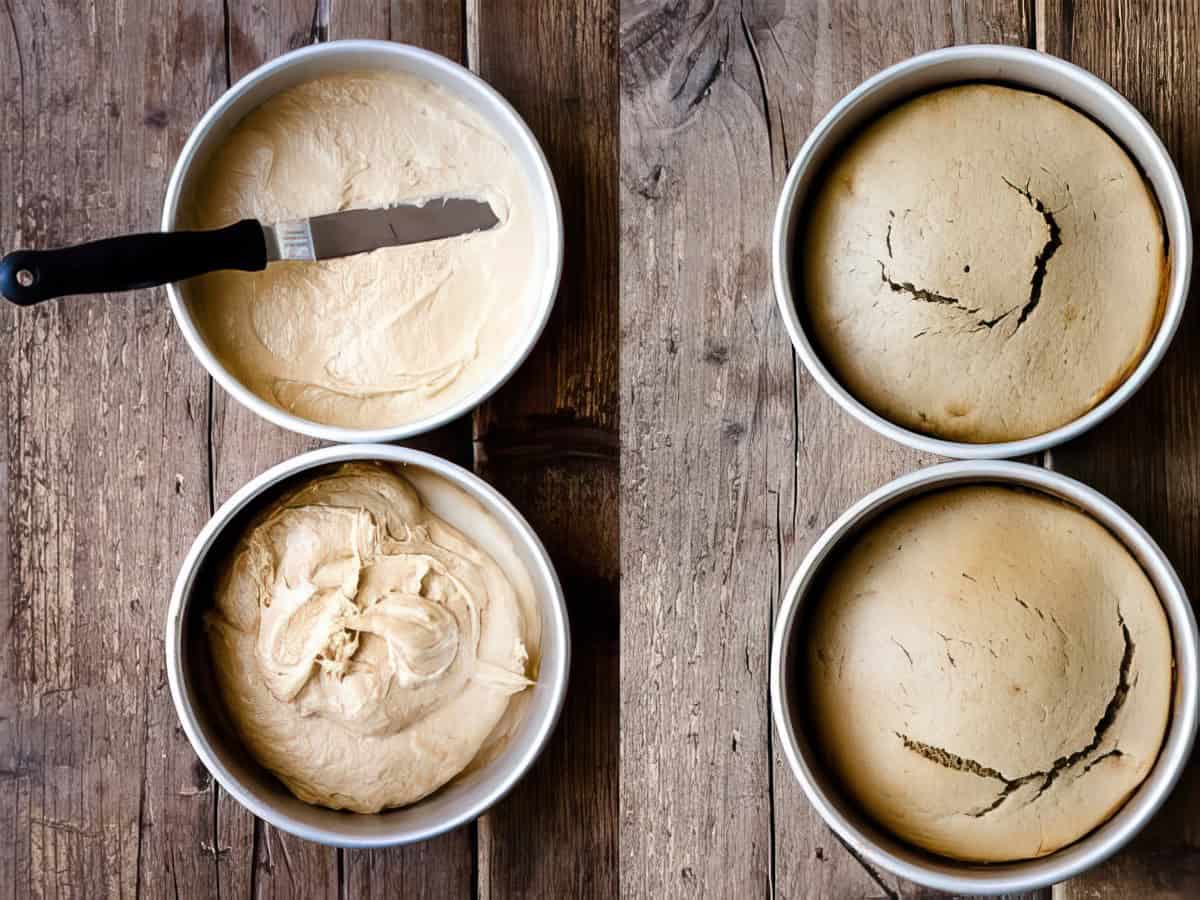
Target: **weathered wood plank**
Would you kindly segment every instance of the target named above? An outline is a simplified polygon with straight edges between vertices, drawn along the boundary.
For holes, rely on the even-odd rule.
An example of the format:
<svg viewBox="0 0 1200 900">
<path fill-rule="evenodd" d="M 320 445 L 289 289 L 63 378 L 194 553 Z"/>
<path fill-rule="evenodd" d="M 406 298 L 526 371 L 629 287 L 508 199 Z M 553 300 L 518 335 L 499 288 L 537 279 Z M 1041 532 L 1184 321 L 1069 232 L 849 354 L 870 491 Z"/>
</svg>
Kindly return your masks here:
<svg viewBox="0 0 1200 900">
<path fill-rule="evenodd" d="M 1193 598 L 1200 595 L 1200 559 L 1194 551 L 1200 539 L 1200 440 L 1200 367 L 1192 351 L 1200 336 L 1196 315 L 1187 315 L 1161 368 L 1131 403 L 1095 431 L 1050 454 L 1051 467 L 1082 480 L 1108 495 L 1134 515 L 1166 550 Z M 1091 0 L 1068 4 L 1049 3 L 1041 11 L 1039 45 L 1098 74 L 1131 100 L 1161 135 L 1178 166 L 1186 190 L 1194 196 L 1200 188 L 1200 78 L 1190 54 L 1200 36 L 1200 20 L 1192 3 L 1137 3 Z M 1200 892 L 1200 829 L 1195 812 L 1200 801 L 1200 767 L 1194 761 L 1166 805 L 1132 846 L 1104 865 L 1056 889 L 1055 897 L 1194 897 Z"/>
<path fill-rule="evenodd" d="M 792 408 L 791 384 L 767 387 L 767 323 L 772 315 L 765 246 L 774 196 L 773 164 L 754 57 L 738 4 L 693 2 L 676 8 L 627 1 L 622 7 L 621 49 L 622 401 L 622 571 L 626 587 L 622 623 L 622 735 L 621 880 L 627 894 L 653 897 L 762 896 L 771 892 L 771 777 L 766 668 L 772 592 L 777 570 L 771 528 L 778 510 L 765 493 L 768 469 L 763 417 L 771 390 L 783 389 Z M 789 363 L 790 349 L 781 337 L 774 356 Z"/>
<path fill-rule="evenodd" d="M 0 356 L 3 360 L 3 544 L 0 548 L 4 636 L 0 641 L 0 767 L 5 809 L 0 851 L 0 882 L 17 895 L 59 896 L 165 894 L 179 883 L 204 894 L 216 888 L 209 782 L 177 727 L 163 673 L 162 616 L 181 554 L 208 514 L 206 381 L 176 330 L 161 290 L 122 296 L 73 298 L 30 310 L 0 309 Z M 6 2 L 0 37 L 0 247 L 50 246 L 157 226 L 166 177 L 189 126 L 224 87 L 222 22 L 219 4 L 196 2 L 149 6 L 135 15 L 110 4 Z"/>
<path fill-rule="evenodd" d="M 466 0 L 439 0 L 433 3 L 426 0 L 391 0 L 389 15 L 389 27 L 391 40 L 410 43 L 441 54 L 457 62 L 466 64 Z"/>
<path fill-rule="evenodd" d="M 221 858 L 222 894 L 230 896 L 287 896 L 302 888 L 309 897 L 338 896 L 339 851 L 294 838 L 257 819 L 218 788 L 217 827 L 221 846 L 230 848 Z M 214 505 L 218 505 L 250 478 L 276 463 L 319 445 L 319 441 L 287 432 L 257 418 L 211 381 L 212 415 L 210 426 L 210 455 Z M 272 2 L 230 2 L 227 7 L 227 62 L 230 84 L 271 58 L 315 41 L 320 24 L 315 11 L 322 4 L 276 0 Z"/>
<path fill-rule="evenodd" d="M 405 896 L 423 897 L 461 896 L 470 891 L 474 870 L 474 842 L 471 828 L 458 830 L 424 846 L 374 851 L 337 851 L 292 838 L 256 821 L 227 797 L 222 798 L 220 823 L 229 845 L 254 846 L 253 855 L 231 867 L 230 892 L 238 894 L 248 879 L 259 893 L 272 892 L 285 897 L 302 885 L 308 895 L 345 896 L 387 896 L 403 883 Z M 280 1 L 273 3 L 230 3 L 230 76 L 234 80 L 274 56 L 322 38 L 395 38 L 461 59 L 462 7 L 460 0 L 416 4 L 408 0 L 354 0 L 337 3 Z M 214 481 L 218 503 L 253 475 L 282 460 L 319 445 L 317 441 L 294 435 L 261 421 L 217 388 L 214 399 L 213 444 Z M 470 424 L 466 419 L 410 443 L 463 463 L 470 461 Z"/>
<path fill-rule="evenodd" d="M 853 500 L 899 473 L 935 460 L 891 445 L 845 417 L 797 366 L 770 287 L 768 235 L 778 191 L 793 153 L 831 104 L 872 72 L 922 50 L 972 39 L 1026 43 L 1026 12 L 1017 2 L 994 4 L 692 4 L 684 10 L 629 2 L 622 15 L 622 497 L 623 571 L 627 587 L 622 629 L 622 883 L 631 895 L 694 896 L 775 892 L 779 897 L 918 894 L 914 886 L 866 869 L 843 848 L 807 804 L 773 741 L 766 702 L 770 628 L 783 586 L 811 541 Z"/>
<path fill-rule="evenodd" d="M 450 833 L 426 842 L 408 847 L 371 851 L 344 851 L 343 897 L 365 900 L 386 900 L 398 896 L 418 898 L 463 898 L 471 896 L 475 865 L 474 826 L 465 826 Z"/>
<path fill-rule="evenodd" d="M 522 510 L 547 545 L 563 581 L 572 619 L 573 651 L 571 685 L 563 718 L 543 758 L 511 795 L 479 822 L 479 896 L 610 897 L 617 894 L 618 692 L 617 644 L 618 598 L 617 443 L 618 365 L 616 157 L 617 74 L 615 48 L 616 8 L 609 0 L 585 4 L 562 2 L 468 5 L 468 47 L 472 67 L 506 96 L 531 125 L 545 149 L 559 186 L 566 226 L 566 262 L 555 313 L 538 347 L 513 379 L 475 415 L 476 467 Z"/>
</svg>

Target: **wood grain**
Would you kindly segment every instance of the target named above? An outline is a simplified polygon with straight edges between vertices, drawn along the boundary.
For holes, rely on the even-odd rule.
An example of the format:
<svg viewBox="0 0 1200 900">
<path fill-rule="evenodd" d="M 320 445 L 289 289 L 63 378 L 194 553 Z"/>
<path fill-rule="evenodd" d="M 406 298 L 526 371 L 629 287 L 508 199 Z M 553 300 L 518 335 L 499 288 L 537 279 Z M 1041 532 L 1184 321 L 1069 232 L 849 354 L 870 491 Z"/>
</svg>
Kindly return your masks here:
<svg viewBox="0 0 1200 900">
<path fill-rule="evenodd" d="M 166 176 L 190 126 L 232 81 L 284 51 L 332 37 L 391 37 L 465 61 L 468 33 L 480 68 L 507 88 L 544 138 L 561 178 L 570 231 L 591 248 L 568 261 L 561 306 L 528 375 L 481 413 L 413 443 L 488 473 L 546 532 L 573 599 L 576 640 L 575 688 L 559 736 L 525 785 L 488 821 L 480 865 L 472 827 L 414 848 L 344 854 L 291 838 L 261 824 L 218 790 L 188 747 L 168 699 L 162 662 L 161 615 L 178 560 L 209 512 L 252 475 L 317 443 L 264 424 L 212 386 L 177 334 L 160 292 L 74 300 L 0 318 L 6 375 L 0 401 L 9 426 L 0 467 L 0 614 L 8 624 L 0 634 L 0 768 L 10 825 L 0 837 L 0 883 L 41 895 L 382 896 L 544 895 L 608 896 L 615 892 L 616 724 L 616 378 L 615 60 L 612 10 L 522 7 L 514 18 L 472 8 L 471 30 L 463 1 L 179 0 L 169 11 L 149 2 L 109 6 L 5 0 L 0 30 L 0 122 L 15 139 L 0 143 L 0 241 L 5 247 L 53 245 L 155 225 Z M 535 52 L 510 61 L 506 55 L 529 42 L 533 28 Z"/>
<path fill-rule="evenodd" d="M 209 784 L 176 724 L 163 673 L 162 616 L 178 562 L 208 512 L 206 380 L 180 339 L 160 291 L 142 291 L 126 296 L 74 298 L 25 311 L 6 305 L 0 314 L 4 439 L 1 475 L 5 540 L 0 549 L 0 770 L 5 824 L 0 841 L 0 882 L 13 894 L 47 896 L 169 894 L 178 883 L 207 894 L 216 887 Z M 0 246 L 49 246 L 157 226 L 166 177 L 188 128 L 224 86 L 224 74 L 208 64 L 222 52 L 220 7 L 195 2 L 149 7 L 132 17 L 108 4 L 5 1 L 0 26 Z"/>
<path fill-rule="evenodd" d="M 1200 538 L 1200 365 L 1193 351 L 1200 336 L 1195 314 L 1186 317 L 1163 364 L 1132 402 L 1091 433 L 1050 454 L 1051 467 L 1084 481 L 1112 498 L 1140 521 L 1165 550 L 1193 598 L 1200 596 L 1200 561 L 1195 550 Z M 1039 45 L 1096 73 L 1132 101 L 1162 137 L 1178 168 L 1186 191 L 1194 197 L 1200 188 L 1200 82 L 1192 52 L 1200 35 L 1200 21 L 1194 4 L 1093 2 L 1047 3 L 1042 14 L 1045 30 Z M 1200 827 L 1195 812 L 1200 801 L 1200 768 L 1194 760 L 1162 810 L 1132 845 L 1107 863 L 1055 890 L 1055 897 L 1120 898 L 1134 896 L 1193 897 L 1200 893 Z"/>
<path fill-rule="evenodd" d="M 556 0 L 505 4 L 468 3 L 467 42 L 471 67 L 503 93 L 529 123 L 546 152 L 557 182 L 565 220 L 567 256 L 555 311 L 539 344 L 517 374 L 474 416 L 475 468 L 516 504 L 545 542 L 564 584 L 572 626 L 572 678 L 563 717 L 543 757 L 511 795 L 479 822 L 479 896 L 610 897 L 617 895 L 618 694 L 618 472 L 617 203 L 616 198 L 617 132 L 616 7 L 608 0 L 584 3 Z"/>
<path fill-rule="evenodd" d="M 1028 10 L 1015 3 L 695 3 L 670 6 L 626 1 L 621 24 L 622 414 L 622 563 L 626 586 L 622 627 L 622 749 L 621 879 L 629 896 L 917 896 L 921 889 L 866 867 L 842 846 L 804 799 L 771 734 L 767 693 L 770 630 L 783 586 L 811 541 L 852 501 L 898 474 L 935 460 L 892 445 L 852 422 L 798 369 L 769 284 L 768 234 L 780 185 L 794 152 L 831 104 L 875 70 L 924 50 L 962 41 L 1028 42 Z"/>
<path fill-rule="evenodd" d="M 776 510 L 766 502 L 767 455 L 761 427 L 769 394 L 765 369 L 770 298 L 766 288 L 765 238 L 773 196 L 771 160 L 754 63 L 736 3 L 653 4 L 622 4 L 621 46 L 622 406 L 622 569 L 626 587 L 622 623 L 622 726 L 621 879 L 629 897 L 761 896 L 770 892 L 771 843 L 770 746 L 766 692 L 766 650 L 770 624 L 769 592 L 778 567 L 769 541 Z"/>
<path fill-rule="evenodd" d="M 216 786 L 218 846 L 230 848 L 221 858 L 222 894 L 232 896 L 290 896 L 301 890 L 314 897 L 337 897 L 340 863 L 338 850 L 304 841 L 277 830 L 252 815 Z M 319 445 L 319 441 L 291 433 L 258 418 L 210 380 L 211 411 L 210 432 L 210 458 L 213 507 L 219 506 L 246 481 L 278 462 Z M 322 4 L 284 0 L 251 3 L 234 0 L 227 7 L 226 65 L 229 85 L 263 63 L 283 53 L 314 42 L 320 35 L 316 11 Z"/>
<path fill-rule="evenodd" d="M 230 798 L 222 796 L 218 809 L 221 830 L 231 851 L 228 888 L 239 896 L 248 880 L 257 894 L 294 895 L 299 887 L 311 895 L 368 897 L 389 895 L 401 883 L 407 897 L 463 896 L 470 891 L 475 869 L 474 829 L 468 826 L 420 846 L 370 851 L 339 851 L 296 839 L 256 820 Z M 462 0 L 423 3 L 358 1 L 331 3 L 277 1 L 273 3 L 231 3 L 229 25 L 230 78 L 234 80 L 282 52 L 326 38 L 374 38 L 399 40 L 461 58 Z M 215 500 L 218 504 L 247 480 L 277 462 L 318 446 L 320 442 L 287 432 L 261 420 L 216 387 L 213 402 L 212 455 Z M 470 425 L 465 419 L 409 443 L 464 464 L 470 459 Z"/>
<path fill-rule="evenodd" d="M 175 329 L 160 290 L 113 298 L 79 298 L 24 312 L 5 306 L 0 323 L 6 371 L 1 401 L 8 427 L 0 473 L 3 545 L 0 549 L 0 612 L 7 623 L 0 646 L 0 773 L 9 807 L 0 853 L 0 881 L 42 895 L 336 895 L 387 895 L 401 877 L 409 895 L 437 897 L 469 893 L 474 872 L 474 837 L 464 829 L 418 848 L 348 856 L 267 829 L 219 791 L 187 745 L 166 691 L 160 620 L 179 560 L 215 504 L 268 465 L 315 445 L 260 422 L 214 389 Z M 227 23 L 221 3 L 181 3 L 169 11 L 12 2 L 0 24 L 0 117 L 13 140 L 0 143 L 0 246 L 48 246 L 156 226 L 166 177 L 192 125 L 233 79 L 274 55 L 309 42 L 318 32 L 314 5 L 230 3 Z M 394 12 L 402 15 L 396 36 L 453 55 L 461 55 L 462 4 L 341 3 L 325 34 L 388 37 Z M 417 442 L 464 463 L 472 453 L 468 421 Z"/>
<path fill-rule="evenodd" d="M 1195 12 L 1188 3 L 1047 2 L 1036 11 L 1014 2 L 623 3 L 620 34 L 622 139 L 618 227 L 615 22 L 611 4 L 278 0 L 116 5 L 4 0 L 0 29 L 0 214 L 0 247 L 50 245 L 156 225 L 165 179 L 190 126 L 232 79 L 285 50 L 325 37 L 392 37 L 468 61 L 512 100 L 543 140 L 562 193 L 570 249 L 557 311 L 537 351 L 516 378 L 477 414 L 420 442 L 479 470 L 513 499 L 543 536 L 561 571 L 571 607 L 575 650 L 569 706 L 547 754 L 513 795 L 479 824 L 415 848 L 340 854 L 267 829 L 216 789 L 178 728 L 162 672 L 161 617 L 179 559 L 212 508 L 253 474 L 316 444 L 260 422 L 212 386 L 181 340 L 158 291 L 0 312 L 5 433 L 0 477 L 0 780 L 8 825 L 0 834 L 0 883 L 38 896 L 161 894 L 247 896 L 614 896 L 620 824 L 621 893 L 631 896 L 920 896 L 925 892 L 859 864 L 807 807 L 772 737 L 765 692 L 770 629 L 783 583 L 817 534 L 855 497 L 931 459 L 892 446 L 848 421 L 797 367 L 769 289 L 766 235 L 781 179 L 802 138 L 837 98 L 877 69 L 924 49 L 973 39 L 1026 44 L 1034 20 L 1039 45 L 1094 70 L 1131 98 L 1165 137 L 1189 190 L 1199 189 Z M 1131 406 L 1091 435 L 1049 455 L 1052 465 L 1105 491 L 1139 518 L 1165 547 L 1192 592 L 1199 590 L 1198 536 L 1200 373 L 1183 350 L 1199 336 L 1189 318 L 1164 366 Z M 1193 809 L 1200 786 L 1194 767 L 1144 835 L 1110 863 L 1054 891 L 1062 897 L 1195 896 L 1200 890 Z M 622 547 L 618 566 L 618 425 L 621 421 Z M 620 568 L 630 587 L 624 618 L 616 610 Z"/>
</svg>

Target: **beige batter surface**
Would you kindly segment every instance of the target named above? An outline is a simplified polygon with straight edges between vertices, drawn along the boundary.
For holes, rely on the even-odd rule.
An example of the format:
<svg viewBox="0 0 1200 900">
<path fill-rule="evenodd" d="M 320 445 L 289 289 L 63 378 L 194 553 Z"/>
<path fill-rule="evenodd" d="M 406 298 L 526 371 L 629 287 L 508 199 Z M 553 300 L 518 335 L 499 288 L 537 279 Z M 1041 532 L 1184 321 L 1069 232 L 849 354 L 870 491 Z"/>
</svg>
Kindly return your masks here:
<svg viewBox="0 0 1200 900">
<path fill-rule="evenodd" d="M 1044 495 L 982 486 L 946 490 L 908 502 L 870 526 L 833 568 L 810 621 L 806 685 L 815 743 L 853 801 L 900 838 L 938 854 L 969 861 L 1004 861 L 1042 856 L 1079 838 L 1108 819 L 1143 780 L 1156 760 L 1167 726 L 1172 686 L 1172 642 L 1165 615 L 1153 586 L 1124 546 L 1088 515 Z"/>
<path fill-rule="evenodd" d="M 509 708 L 535 678 L 541 633 L 531 582 L 509 559 L 505 570 L 471 538 L 431 513 L 422 498 L 445 488 L 425 485 L 441 479 L 426 475 L 412 481 L 383 464 L 348 463 L 288 492 L 259 514 L 236 545 L 206 623 L 219 686 L 231 719 L 251 753 L 303 801 L 366 813 L 413 803 L 454 778 L 510 731 Z M 496 523 L 477 505 L 478 531 L 504 555 Z"/>
<path fill-rule="evenodd" d="M 1127 153 L 1089 118 L 1046 96 L 997 86 L 973 85 L 944 89 L 905 103 L 866 128 L 830 166 L 814 199 L 801 245 L 806 312 L 818 350 L 840 382 L 869 408 L 903 427 L 942 438 L 970 442 L 1008 441 L 1039 435 L 1071 421 L 1101 402 L 1124 380 L 1144 355 L 1157 325 L 1169 272 L 1157 204 Z"/>
<path fill-rule="evenodd" d="M 519 163 L 501 137 L 473 109 L 427 81 L 397 72 L 324 77 L 281 93 L 247 116 L 213 156 L 181 217 L 186 226 L 211 229 L 251 216 L 268 223 L 355 208 L 369 208 L 449 193 L 488 199 L 502 223 L 488 232 L 315 263 L 273 263 L 260 273 L 218 272 L 187 283 L 185 297 L 196 324 L 215 355 L 240 382 L 267 401 L 309 421 L 352 428 L 378 428 L 408 423 L 437 414 L 485 386 L 520 350 L 519 341 L 531 328 L 536 300 L 531 274 L 538 253 L 529 190 Z"/>
</svg>

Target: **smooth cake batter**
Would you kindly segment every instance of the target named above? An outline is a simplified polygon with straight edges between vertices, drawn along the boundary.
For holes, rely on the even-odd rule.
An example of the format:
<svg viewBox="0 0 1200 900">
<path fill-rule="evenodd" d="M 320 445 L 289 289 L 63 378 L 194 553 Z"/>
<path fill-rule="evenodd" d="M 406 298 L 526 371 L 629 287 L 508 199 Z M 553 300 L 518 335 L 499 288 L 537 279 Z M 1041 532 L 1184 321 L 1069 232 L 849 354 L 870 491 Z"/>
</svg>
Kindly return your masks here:
<svg viewBox="0 0 1200 900">
<path fill-rule="evenodd" d="M 1072 842 L 1106 821 L 1141 783 L 1155 762 L 1166 732 L 1172 692 L 1172 641 L 1164 610 L 1152 584 L 1127 549 L 1089 515 L 1045 495 L 992 486 L 970 486 L 927 494 L 886 513 L 867 528 L 833 566 L 817 599 L 808 634 L 806 685 L 814 742 L 849 796 L 874 819 L 904 840 L 935 853 L 967 861 L 1005 861 L 1042 856 Z"/>
<path fill-rule="evenodd" d="M 187 305 L 207 344 L 230 373 L 261 398 L 304 419 L 329 425 L 366 429 L 400 425 L 435 415 L 483 387 L 520 349 L 518 342 L 532 325 L 536 300 L 531 277 L 537 251 L 529 190 L 520 165 L 501 137 L 470 107 L 429 82 L 407 74 L 380 72 L 330 76 L 282 92 L 248 115 L 213 156 L 182 215 L 185 227 L 214 228 L 251 216 L 265 223 L 452 194 L 486 198 L 502 222 L 488 232 L 315 263 L 273 262 L 261 273 L 217 272 L 187 283 Z"/>
<path fill-rule="evenodd" d="M 811 206 L 801 238 L 804 313 L 819 351 L 839 381 L 866 406 L 905 428 L 946 439 L 970 442 L 1010 441 L 1042 434 L 1076 419 L 1106 398 L 1137 366 L 1154 336 L 1169 275 L 1164 235 L 1155 199 L 1129 155 L 1095 122 L 1049 96 L 992 85 L 967 85 L 927 93 L 888 112 L 855 137 L 827 169 Z"/>
<path fill-rule="evenodd" d="M 302 801 L 366 813 L 414 803 L 454 778 L 511 731 L 510 707 L 536 676 L 541 631 L 528 574 L 509 563 L 506 570 L 473 540 L 430 512 L 422 500 L 444 482 L 427 472 L 408 478 L 382 463 L 348 463 L 287 492 L 258 515 L 241 538 L 221 579 L 207 625 L 217 680 L 230 717 L 250 752 Z M 494 543 L 498 526 L 475 504 L 479 533 Z"/>
</svg>

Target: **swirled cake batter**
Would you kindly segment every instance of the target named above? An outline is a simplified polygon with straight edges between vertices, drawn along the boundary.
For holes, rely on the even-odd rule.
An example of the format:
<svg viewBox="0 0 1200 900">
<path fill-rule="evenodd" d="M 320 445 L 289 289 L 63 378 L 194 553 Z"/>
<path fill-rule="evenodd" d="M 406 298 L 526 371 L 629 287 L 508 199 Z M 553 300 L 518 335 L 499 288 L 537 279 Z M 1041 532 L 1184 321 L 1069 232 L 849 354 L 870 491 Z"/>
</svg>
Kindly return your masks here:
<svg viewBox="0 0 1200 900">
<path fill-rule="evenodd" d="M 486 198 L 502 222 L 487 232 L 325 261 L 276 263 L 257 273 L 225 271 L 194 279 L 184 290 L 189 309 L 207 345 L 236 379 L 265 400 L 311 422 L 354 428 L 379 428 L 404 424 L 435 415 L 482 388 L 519 350 L 517 343 L 533 323 L 535 300 L 530 277 L 537 253 L 529 188 L 519 163 L 501 136 L 471 107 L 426 80 L 407 74 L 375 72 L 325 77 L 282 92 L 245 117 L 214 154 L 181 214 L 183 227 L 214 228 L 251 216 L 266 223 L 451 194 Z"/>
<path fill-rule="evenodd" d="M 409 479 L 381 463 L 348 463 L 285 493 L 256 517 L 238 543 L 218 584 L 214 609 L 207 616 L 209 640 L 220 692 L 234 725 L 250 752 L 300 799 L 325 806 L 368 813 L 415 802 L 454 778 L 503 735 L 510 704 L 535 678 L 541 627 L 527 573 L 506 571 L 473 540 L 431 513 Z M 479 527 L 496 529 L 490 518 Z"/>
</svg>

